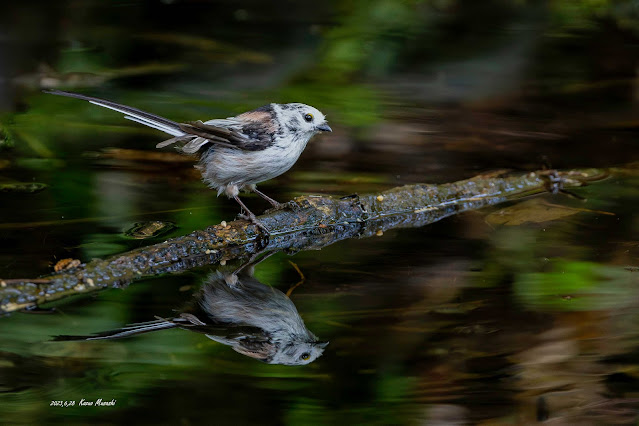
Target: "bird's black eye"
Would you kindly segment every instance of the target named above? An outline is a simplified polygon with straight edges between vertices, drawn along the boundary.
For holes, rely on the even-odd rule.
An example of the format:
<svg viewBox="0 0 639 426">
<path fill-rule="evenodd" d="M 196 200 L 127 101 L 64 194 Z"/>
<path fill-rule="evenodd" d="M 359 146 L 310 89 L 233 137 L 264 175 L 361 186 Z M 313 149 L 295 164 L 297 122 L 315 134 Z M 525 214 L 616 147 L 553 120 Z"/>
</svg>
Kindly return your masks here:
<svg viewBox="0 0 639 426">
<path fill-rule="evenodd" d="M 304 118 L 307 122 L 311 122 L 313 119 L 313 115 L 309 113 L 308 113 L 304 115 Z"/>
<path fill-rule="evenodd" d="M 304 353 L 300 356 L 300 360 L 306 361 L 306 360 L 310 359 L 311 356 L 310 353 L 306 352 Z"/>
</svg>

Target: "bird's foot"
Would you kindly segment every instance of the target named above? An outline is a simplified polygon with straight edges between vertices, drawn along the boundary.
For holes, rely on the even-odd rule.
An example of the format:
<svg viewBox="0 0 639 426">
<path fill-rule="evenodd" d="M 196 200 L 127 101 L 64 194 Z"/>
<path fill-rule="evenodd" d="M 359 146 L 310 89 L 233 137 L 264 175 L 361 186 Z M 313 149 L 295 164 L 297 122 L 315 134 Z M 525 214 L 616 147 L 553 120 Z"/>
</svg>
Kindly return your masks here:
<svg viewBox="0 0 639 426">
<path fill-rule="evenodd" d="M 286 203 L 277 203 L 277 205 L 273 205 L 273 207 L 266 210 L 265 213 L 270 213 L 286 209 L 295 210 L 296 203 L 292 202 L 288 202 Z"/>
<path fill-rule="evenodd" d="M 270 232 L 266 226 L 260 222 L 257 218 L 252 212 L 248 212 L 248 214 L 242 213 L 238 213 L 238 218 L 249 221 L 255 225 L 260 229 L 267 235 L 270 235 Z"/>
<path fill-rule="evenodd" d="M 265 213 L 270 213 L 275 212 L 281 210 L 287 209 L 293 212 L 297 212 L 302 209 L 301 208 L 299 204 L 294 201 L 290 201 L 286 203 L 278 203 L 278 206 L 266 210 Z"/>
<path fill-rule="evenodd" d="M 256 185 L 252 185 L 248 188 L 257 194 L 269 203 L 272 207 L 272 208 L 268 210 L 278 210 L 283 208 L 287 205 L 286 204 L 280 203 L 265 194 L 257 189 Z"/>
<path fill-rule="evenodd" d="M 277 202 L 273 203 L 271 208 L 268 209 L 264 212 L 272 212 L 284 209 L 284 208 L 288 207 L 289 204 L 287 203 L 282 203 Z"/>
<path fill-rule="evenodd" d="M 240 206 L 241 207 L 241 211 L 238 217 L 242 219 L 248 220 L 254 224 L 260 229 L 261 229 L 266 236 L 270 235 L 269 231 L 257 218 L 240 199 L 237 195 L 233 197 Z"/>
<path fill-rule="evenodd" d="M 294 212 L 297 212 L 301 210 L 302 208 L 295 200 L 291 200 L 283 205 L 283 207 L 285 207 Z"/>
</svg>

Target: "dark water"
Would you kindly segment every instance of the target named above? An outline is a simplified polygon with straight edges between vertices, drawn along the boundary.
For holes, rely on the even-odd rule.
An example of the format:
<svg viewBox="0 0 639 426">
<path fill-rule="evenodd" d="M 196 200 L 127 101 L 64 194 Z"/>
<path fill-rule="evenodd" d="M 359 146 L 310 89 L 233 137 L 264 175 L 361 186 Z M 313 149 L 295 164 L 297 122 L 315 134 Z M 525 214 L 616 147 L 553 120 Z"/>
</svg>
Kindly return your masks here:
<svg viewBox="0 0 639 426">
<path fill-rule="evenodd" d="M 308 330 L 330 343 L 319 358 L 305 367 L 262 364 L 198 333 L 173 328 L 114 341 L 50 342 L 51 336 L 94 333 L 177 314 L 218 267 L 138 281 L 130 286 L 57 302 L 54 314 L 18 313 L 0 319 L 0 416 L 3 424 L 163 423 L 167 424 L 529 424 L 544 420 L 558 424 L 636 424 L 639 405 L 639 224 L 636 209 L 639 192 L 637 129 L 638 11 L 635 2 L 600 3 L 597 7 L 576 2 L 373 1 L 369 2 L 264 2 L 110 1 L 3 4 L 0 52 L 0 131 L 0 278 L 35 277 L 49 273 L 58 260 L 106 257 L 235 218 L 237 206 L 204 187 L 190 161 L 153 151 L 163 135 L 83 102 L 41 94 L 40 87 L 74 90 L 132 105 L 179 121 L 225 117 L 271 102 L 306 102 L 325 112 L 335 132 L 314 138 L 292 171 L 259 187 L 278 201 L 309 193 L 343 195 L 378 191 L 414 182 L 445 183 L 500 169 L 527 171 L 543 168 L 616 167 L 609 179 L 573 191 L 579 198 L 551 194 L 459 215 L 423 228 L 387 232 L 381 237 L 343 241 L 318 251 L 274 255 L 255 267 L 255 279 L 284 293 L 302 280 L 292 261 L 306 277 L 290 296 Z M 149 220 L 177 225 L 150 239 L 133 238 L 127 230 Z M 247 195 L 246 202 L 257 211 L 266 207 L 260 199 Z M 115 406 L 80 406 L 80 402 L 100 399 Z M 52 407 L 52 401 L 74 402 L 74 407 Z"/>
</svg>

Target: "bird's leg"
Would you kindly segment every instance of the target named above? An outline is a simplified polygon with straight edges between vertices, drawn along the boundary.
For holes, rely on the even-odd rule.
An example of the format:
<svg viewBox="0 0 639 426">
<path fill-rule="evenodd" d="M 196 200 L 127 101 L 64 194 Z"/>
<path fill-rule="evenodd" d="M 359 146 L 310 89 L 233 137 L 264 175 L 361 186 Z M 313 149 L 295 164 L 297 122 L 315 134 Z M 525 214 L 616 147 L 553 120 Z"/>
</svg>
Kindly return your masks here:
<svg viewBox="0 0 639 426">
<path fill-rule="evenodd" d="M 233 197 L 238 204 L 239 204 L 241 208 L 241 212 L 239 216 L 244 219 L 251 220 L 252 222 L 256 222 L 257 220 L 256 216 L 252 213 L 250 209 L 243 203 L 237 195 L 233 196 Z M 246 212 L 246 214 L 243 213 Z"/>
<path fill-rule="evenodd" d="M 278 251 L 272 251 L 267 253 L 258 259 L 259 256 L 263 254 L 265 250 L 261 250 L 251 256 L 248 261 L 245 262 L 235 270 L 231 273 L 234 275 L 240 274 L 239 273 L 244 270 L 251 276 L 253 276 L 254 267 L 274 254 Z"/>
<path fill-rule="evenodd" d="M 273 199 L 269 197 L 265 194 L 257 189 L 256 185 L 252 185 L 251 184 L 250 189 L 272 205 L 274 209 L 280 209 L 284 207 L 284 204 L 280 203 Z"/>
<path fill-rule="evenodd" d="M 263 225 L 251 211 L 240 199 L 237 195 L 232 196 L 235 200 L 241 207 L 246 213 L 246 215 L 242 214 L 240 214 L 241 218 L 243 216 L 261 229 L 267 234 L 269 234 L 269 230 Z"/>
</svg>

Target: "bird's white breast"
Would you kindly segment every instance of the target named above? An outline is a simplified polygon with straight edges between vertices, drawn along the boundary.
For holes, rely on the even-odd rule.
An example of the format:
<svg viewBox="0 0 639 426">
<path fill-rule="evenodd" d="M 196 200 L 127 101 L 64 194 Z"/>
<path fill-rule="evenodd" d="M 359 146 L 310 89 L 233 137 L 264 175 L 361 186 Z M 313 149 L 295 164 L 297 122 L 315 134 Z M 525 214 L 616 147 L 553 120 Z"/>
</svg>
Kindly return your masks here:
<svg viewBox="0 0 639 426">
<path fill-rule="evenodd" d="M 204 180 L 212 187 L 222 189 L 227 185 L 236 185 L 240 187 L 259 183 L 276 177 L 286 172 L 294 165 L 303 151 L 311 136 L 298 138 L 277 138 L 274 144 L 264 150 L 256 151 L 243 151 L 219 147 L 213 148 L 202 156 L 199 166 L 202 172 Z"/>
</svg>

